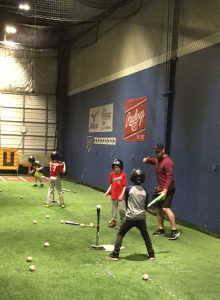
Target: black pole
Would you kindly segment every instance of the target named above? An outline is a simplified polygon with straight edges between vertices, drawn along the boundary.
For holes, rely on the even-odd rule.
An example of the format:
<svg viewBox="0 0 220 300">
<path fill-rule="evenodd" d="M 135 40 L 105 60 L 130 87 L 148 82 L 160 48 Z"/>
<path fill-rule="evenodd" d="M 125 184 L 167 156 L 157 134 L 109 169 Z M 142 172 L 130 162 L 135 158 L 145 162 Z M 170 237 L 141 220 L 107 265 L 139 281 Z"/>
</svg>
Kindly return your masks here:
<svg viewBox="0 0 220 300">
<path fill-rule="evenodd" d="M 167 64 L 169 72 L 167 80 L 167 90 L 165 96 L 167 101 L 167 105 L 166 109 L 167 109 L 166 115 L 167 115 L 166 121 L 165 136 L 165 148 L 167 153 L 170 154 L 171 147 L 172 131 L 173 115 L 175 95 L 175 89 L 176 71 L 178 58 L 177 57 L 178 44 L 179 34 L 179 25 L 181 6 L 181 0 L 169 0 L 168 3 L 169 7 L 168 12 L 168 37 L 170 37 L 168 40 L 167 53 L 169 57 Z"/>
<path fill-rule="evenodd" d="M 56 133 L 57 143 L 57 150 L 61 153 L 59 154 L 63 155 L 63 147 L 64 129 L 65 115 L 67 99 L 68 85 L 69 68 L 70 60 L 70 48 L 68 47 L 63 47 L 65 48 L 60 48 L 58 52 L 58 70 L 57 91 L 56 111 L 57 123 Z"/>
<path fill-rule="evenodd" d="M 96 238 L 96 243 L 92 245 L 91 244 L 91 249 L 96 250 L 105 250 L 104 246 L 100 245 L 99 244 L 99 234 L 100 224 L 99 226 L 100 220 L 100 212 L 101 206 L 99 205 L 97 205 L 97 224 L 96 229 L 97 227 Z"/>
<path fill-rule="evenodd" d="M 169 84 L 168 93 L 166 94 L 167 100 L 167 115 L 166 128 L 165 147 L 167 153 L 169 154 L 170 152 L 171 144 L 172 132 L 173 112 L 174 105 L 175 91 L 175 84 L 176 72 L 177 58 L 170 60 L 170 65 Z"/>
<path fill-rule="evenodd" d="M 100 223 L 99 225 L 100 221 L 100 209 L 98 206 L 97 211 L 97 227 L 96 242 L 97 247 L 99 244 L 99 237 Z"/>
</svg>

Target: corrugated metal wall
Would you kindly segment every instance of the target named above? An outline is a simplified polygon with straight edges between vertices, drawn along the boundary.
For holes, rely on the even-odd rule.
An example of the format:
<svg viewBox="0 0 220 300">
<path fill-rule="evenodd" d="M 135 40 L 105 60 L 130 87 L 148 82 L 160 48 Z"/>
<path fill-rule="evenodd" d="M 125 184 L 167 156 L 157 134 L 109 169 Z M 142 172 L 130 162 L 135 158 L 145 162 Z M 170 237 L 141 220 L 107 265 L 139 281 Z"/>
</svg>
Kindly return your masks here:
<svg viewBox="0 0 220 300">
<path fill-rule="evenodd" d="M 46 153 L 52 151 L 54 148 L 55 143 L 56 119 L 56 97 L 53 95 L 29 95 L 25 94 L 21 95 L 17 94 L 8 94 L 0 93 L 0 147 L 8 147 L 18 148 L 19 152 L 23 154 L 28 153 Z"/>
</svg>

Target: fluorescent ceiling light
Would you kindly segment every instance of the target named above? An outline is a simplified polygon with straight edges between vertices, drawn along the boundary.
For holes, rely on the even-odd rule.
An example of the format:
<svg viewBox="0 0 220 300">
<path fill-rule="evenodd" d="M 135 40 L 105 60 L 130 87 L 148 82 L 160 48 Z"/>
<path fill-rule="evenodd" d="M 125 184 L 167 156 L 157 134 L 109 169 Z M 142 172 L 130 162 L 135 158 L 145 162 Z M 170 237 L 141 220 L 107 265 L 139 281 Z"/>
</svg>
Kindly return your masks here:
<svg viewBox="0 0 220 300">
<path fill-rule="evenodd" d="M 27 4 L 19 4 L 19 9 L 28 11 L 29 9 L 30 11 L 30 7 L 29 4 L 25 3 Z"/>
<path fill-rule="evenodd" d="M 12 26 L 6 26 L 5 30 L 7 34 L 8 33 L 14 33 L 12 34 L 16 33 L 16 28 Z"/>
</svg>

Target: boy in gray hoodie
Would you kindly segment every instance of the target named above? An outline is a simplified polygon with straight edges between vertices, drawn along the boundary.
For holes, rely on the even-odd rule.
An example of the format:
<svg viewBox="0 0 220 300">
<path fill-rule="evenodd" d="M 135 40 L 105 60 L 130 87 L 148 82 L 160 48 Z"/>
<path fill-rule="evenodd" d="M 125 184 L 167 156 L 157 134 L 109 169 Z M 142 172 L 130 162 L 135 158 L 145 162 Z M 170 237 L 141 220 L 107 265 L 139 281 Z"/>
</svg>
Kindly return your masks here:
<svg viewBox="0 0 220 300">
<path fill-rule="evenodd" d="M 155 259 L 154 251 L 152 245 L 147 229 L 146 218 L 145 214 L 147 206 L 147 193 L 141 185 L 145 180 L 145 175 L 143 171 L 139 169 L 133 169 L 130 176 L 130 179 L 133 184 L 134 185 L 126 187 L 125 193 L 126 207 L 126 217 L 119 230 L 117 236 L 115 243 L 114 250 L 110 253 L 108 257 L 113 260 L 118 260 L 120 249 L 123 239 L 127 233 L 131 228 L 136 227 L 140 232 L 145 243 L 147 250 L 148 254 L 148 258 L 152 260 Z"/>
</svg>

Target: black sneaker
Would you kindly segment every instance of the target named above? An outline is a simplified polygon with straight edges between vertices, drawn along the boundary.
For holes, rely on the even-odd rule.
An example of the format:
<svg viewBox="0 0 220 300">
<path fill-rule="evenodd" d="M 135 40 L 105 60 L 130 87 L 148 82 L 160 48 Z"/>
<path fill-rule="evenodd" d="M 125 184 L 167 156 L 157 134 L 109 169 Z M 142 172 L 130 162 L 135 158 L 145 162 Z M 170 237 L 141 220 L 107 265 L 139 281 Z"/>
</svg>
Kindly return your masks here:
<svg viewBox="0 0 220 300">
<path fill-rule="evenodd" d="M 45 185 L 42 183 L 41 182 L 40 187 L 43 187 Z"/>
<path fill-rule="evenodd" d="M 108 259 L 109 257 L 112 261 L 113 260 L 117 261 L 119 256 L 119 254 L 113 251 L 114 252 L 112 252 L 108 255 Z"/>
<path fill-rule="evenodd" d="M 152 234 L 155 236 L 164 236 L 165 234 L 165 230 L 163 229 L 159 229 Z"/>
<path fill-rule="evenodd" d="M 150 260 L 154 260 L 155 258 L 155 254 L 153 253 L 149 253 L 148 258 Z"/>
<path fill-rule="evenodd" d="M 181 234 L 176 230 L 172 230 L 170 236 L 168 238 L 169 240 L 173 240 L 177 239 L 177 237 Z"/>
<path fill-rule="evenodd" d="M 37 187 L 37 184 L 34 184 L 33 187 Z"/>
</svg>

